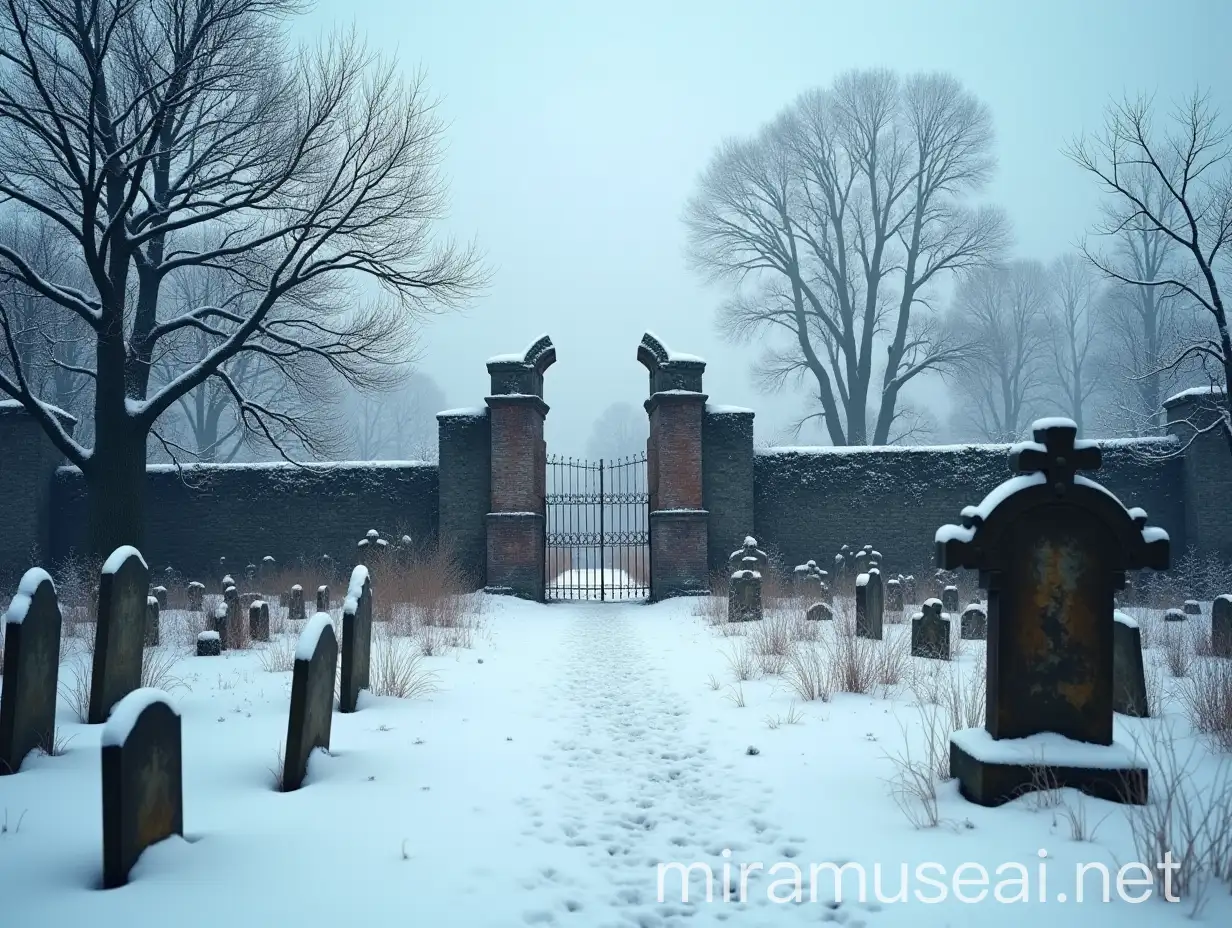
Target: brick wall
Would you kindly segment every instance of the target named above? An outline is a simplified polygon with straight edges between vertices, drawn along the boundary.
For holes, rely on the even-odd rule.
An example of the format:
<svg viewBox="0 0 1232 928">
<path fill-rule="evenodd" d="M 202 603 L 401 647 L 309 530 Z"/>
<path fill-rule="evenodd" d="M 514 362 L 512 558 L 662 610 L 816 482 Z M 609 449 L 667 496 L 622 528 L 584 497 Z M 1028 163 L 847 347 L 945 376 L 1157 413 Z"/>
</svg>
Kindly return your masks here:
<svg viewBox="0 0 1232 928">
<path fill-rule="evenodd" d="M 753 412 L 732 407 L 707 407 L 703 422 L 702 452 L 704 508 L 709 512 L 708 547 L 708 565 L 712 572 L 725 566 L 729 555 L 754 528 L 754 489 Z"/>
<path fill-rule="evenodd" d="M 489 511 L 491 494 L 490 423 L 486 407 L 477 409 L 449 411 L 438 415 L 439 475 L 439 523 L 441 536 L 449 540 L 459 564 L 474 589 L 482 588 L 486 581 L 486 516 Z"/>
<path fill-rule="evenodd" d="M 371 527 L 388 537 L 436 538 L 438 520 L 438 465 L 402 462 L 375 462 L 298 466 L 282 463 L 243 465 L 187 465 L 181 473 L 171 466 L 149 467 L 146 505 L 145 554 L 153 569 L 169 566 L 205 583 L 215 579 L 219 557 L 226 556 L 228 572 L 234 573 L 270 554 L 282 565 L 315 561 L 327 553 L 344 569 L 355 563 L 356 544 Z M 52 511 L 51 552 L 55 560 L 82 548 L 86 526 L 85 481 L 77 468 L 62 467 L 55 472 Z"/>
<path fill-rule="evenodd" d="M 1232 562 L 1232 463 L 1226 438 L 1219 427 L 1200 435 L 1194 431 L 1209 426 L 1219 415 L 1223 400 L 1222 394 L 1209 395 L 1198 391 L 1187 391 L 1166 403 L 1169 431 L 1186 448 L 1182 467 L 1186 489 L 1185 523 L 1186 529 L 1186 542 L 1203 551 L 1215 553 Z M 1174 537 L 1173 558 L 1180 556 L 1184 549 L 1177 546 Z"/>
<path fill-rule="evenodd" d="M 755 535 L 762 547 L 777 553 L 788 567 L 814 558 L 824 569 L 831 569 L 834 555 L 844 543 L 857 547 L 872 543 L 883 555 L 884 573 L 912 571 L 934 563 L 934 531 L 942 524 L 958 521 L 961 507 L 975 504 L 1011 474 L 1008 464 L 1009 445 L 972 445 L 937 448 L 775 449 L 757 453 L 754 459 Z M 1185 475 L 1182 460 L 1146 461 L 1133 453 L 1133 442 L 1102 442 L 1104 467 L 1091 475 L 1128 505 L 1146 509 L 1151 523 L 1169 530 L 1175 551 L 1183 551 L 1185 542 Z M 1140 448 L 1165 447 L 1150 441 L 1139 444 Z"/>
<path fill-rule="evenodd" d="M 47 437 L 39 425 L 17 401 L 0 401 L 0 486 L 3 490 L 3 509 L 0 513 L 0 580 L 10 592 L 26 568 L 44 559 L 50 550 L 50 512 L 53 470 L 63 461 L 63 456 Z"/>
</svg>

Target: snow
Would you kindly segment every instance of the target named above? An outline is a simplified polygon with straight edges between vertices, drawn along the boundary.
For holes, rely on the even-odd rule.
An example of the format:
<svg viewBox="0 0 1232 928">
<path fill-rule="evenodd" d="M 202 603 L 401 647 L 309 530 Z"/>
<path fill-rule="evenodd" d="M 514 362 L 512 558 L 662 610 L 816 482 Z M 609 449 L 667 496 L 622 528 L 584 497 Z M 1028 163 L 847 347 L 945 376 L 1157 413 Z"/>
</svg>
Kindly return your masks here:
<svg viewBox="0 0 1232 928">
<path fill-rule="evenodd" d="M 311 660 L 316 651 L 319 639 L 326 629 L 333 631 L 334 627 L 333 620 L 329 613 L 323 612 L 318 612 L 309 619 L 299 638 L 295 653 L 295 660 L 300 661 L 307 661 Z"/>
<path fill-rule="evenodd" d="M 1134 751 L 1125 744 L 1100 745 L 1074 740 L 1053 732 L 1045 732 L 1023 738 L 994 740 L 985 728 L 972 728 L 954 732 L 950 741 L 978 760 L 991 764 L 1068 766 L 1110 770 L 1133 769 L 1144 766 L 1134 758 Z"/>
<path fill-rule="evenodd" d="M 1114 610 L 1114 620 L 1117 622 L 1130 628 L 1139 628 L 1139 623 L 1133 618 L 1120 610 Z"/>
<path fill-rule="evenodd" d="M 1039 430 L 1045 430 L 1053 428 L 1066 428 L 1077 429 L 1077 425 L 1074 420 L 1066 417 L 1055 416 L 1053 417 L 1043 417 L 1038 419 L 1033 422 L 1031 428 L 1032 432 Z"/>
<path fill-rule="evenodd" d="M 857 577 L 855 583 L 857 587 L 863 587 L 868 585 L 870 581 L 870 573 L 860 573 Z"/>
<path fill-rule="evenodd" d="M 757 540 L 751 535 L 746 535 L 742 543 L 745 548 L 756 548 L 757 544 Z"/>
<path fill-rule="evenodd" d="M 302 585 L 298 584 L 294 584 L 291 588 L 292 591 L 298 591 L 302 592 Z"/>
<path fill-rule="evenodd" d="M 490 357 L 486 363 L 489 364 L 498 364 L 513 363 L 520 364 L 525 362 L 527 354 L 533 346 L 547 337 L 547 333 L 543 333 L 531 341 L 525 350 L 520 353 L 512 354 L 502 354 Z"/>
<path fill-rule="evenodd" d="M 1168 532 L 1164 529 L 1156 526 L 1148 526 L 1142 529 L 1142 537 L 1147 544 L 1159 541 L 1170 541 Z"/>
<path fill-rule="evenodd" d="M 178 715 L 180 714 L 166 693 L 159 689 L 148 687 L 143 687 L 130 692 L 113 707 L 101 734 L 101 746 L 119 747 L 124 745 L 143 712 L 152 705 L 161 703 L 167 706 Z"/>
<path fill-rule="evenodd" d="M 702 358 L 696 355 L 675 351 L 668 347 L 666 343 L 652 332 L 644 333 L 663 347 L 667 354 L 669 362 L 702 363 L 701 364 L 707 363 Z"/>
<path fill-rule="evenodd" d="M 1141 520 L 1146 520 L 1148 516 L 1146 511 L 1140 507 L 1133 507 L 1128 510 L 1128 514 L 1131 519 L 1136 521 Z"/>
<path fill-rule="evenodd" d="M 369 581 L 369 573 L 367 567 L 363 565 L 357 565 L 353 570 L 349 580 L 348 590 L 343 605 L 343 612 L 353 615 L 358 611 L 359 600 L 362 596 L 364 584 Z"/>
<path fill-rule="evenodd" d="M 780 446 L 755 449 L 755 455 L 808 455 L 845 454 L 852 455 L 884 453 L 889 454 L 904 453 L 908 454 L 931 453 L 947 454 L 977 452 L 993 454 L 1006 454 L 1023 444 L 1042 448 L 1033 442 L 1014 443 L 971 443 L 940 445 L 885 445 L 823 446 L 815 445 L 793 446 Z M 1157 447 L 1163 445 L 1177 445 L 1181 441 L 1175 436 L 1099 439 L 1088 440 L 1077 447 L 1090 446 L 1101 448 Z"/>
<path fill-rule="evenodd" d="M 480 418 L 487 416 L 487 409 L 484 407 L 462 407 L 441 411 L 436 414 L 436 418 L 451 417 Z"/>
<path fill-rule="evenodd" d="M 755 414 L 754 410 L 744 407 L 729 405 L 719 405 L 706 403 L 705 412 L 712 415 L 732 415 Z"/>
<path fill-rule="evenodd" d="M 43 410 L 67 421 L 73 423 L 78 421 L 74 416 L 59 407 L 41 400 L 35 400 Z M 21 401 L 13 399 L 0 400 L 0 409 L 24 409 L 25 407 Z"/>
<path fill-rule="evenodd" d="M 22 624 L 29 610 L 33 597 L 41 583 L 45 581 L 52 581 L 50 576 L 43 568 L 34 567 L 27 570 L 23 575 L 19 583 L 18 589 L 4 615 L 2 624 Z"/>
<path fill-rule="evenodd" d="M 118 572 L 126 561 L 132 556 L 136 556 L 143 568 L 148 570 L 148 566 L 139 551 L 131 545 L 124 545 L 115 549 L 102 565 L 101 574 L 114 574 Z"/>
<path fill-rule="evenodd" d="M 220 636 L 219 632 L 211 630 L 199 632 L 196 639 L 199 641 L 216 641 L 220 640 Z"/>
<path fill-rule="evenodd" d="M 370 469 L 402 469 L 410 467 L 437 468 L 437 463 L 411 460 L 382 460 L 376 461 L 303 462 L 272 461 L 244 463 L 237 462 L 215 463 L 183 462 L 179 464 L 147 464 L 146 473 L 197 473 L 204 474 L 215 471 L 302 471 L 325 472 Z M 57 468 L 57 473 L 80 474 L 80 469 L 71 465 L 64 465 Z"/>
<path fill-rule="evenodd" d="M 969 544 L 975 538 L 975 529 L 953 524 L 946 524 L 939 527 L 935 534 L 935 543 L 944 544 L 955 541 Z"/>
<path fill-rule="evenodd" d="M 1225 391 L 1216 385 L 1207 385 L 1187 389 L 1179 392 L 1166 399 L 1163 403 L 1165 409 L 1188 399 L 1193 399 L 1215 395 L 1222 396 Z"/>
</svg>

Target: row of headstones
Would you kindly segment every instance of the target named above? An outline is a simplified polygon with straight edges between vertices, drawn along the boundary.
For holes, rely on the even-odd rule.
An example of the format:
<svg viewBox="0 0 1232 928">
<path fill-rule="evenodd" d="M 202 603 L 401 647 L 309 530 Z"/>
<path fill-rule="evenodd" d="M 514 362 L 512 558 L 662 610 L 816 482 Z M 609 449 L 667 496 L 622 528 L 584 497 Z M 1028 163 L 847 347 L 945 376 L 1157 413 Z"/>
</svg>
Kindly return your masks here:
<svg viewBox="0 0 1232 928">
<path fill-rule="evenodd" d="M 239 595 L 234 586 L 229 586 L 224 593 L 223 600 L 209 618 L 209 627 L 198 635 L 196 647 L 197 656 L 219 656 L 222 651 L 243 646 L 245 638 L 242 622 L 246 610 L 248 618 L 247 636 L 251 641 L 270 641 L 270 622 L 269 603 L 250 594 Z M 301 622 L 307 620 L 302 585 L 292 585 L 288 599 L 288 620 Z M 330 590 L 328 585 L 320 585 L 316 595 L 316 612 L 330 612 Z"/>
</svg>

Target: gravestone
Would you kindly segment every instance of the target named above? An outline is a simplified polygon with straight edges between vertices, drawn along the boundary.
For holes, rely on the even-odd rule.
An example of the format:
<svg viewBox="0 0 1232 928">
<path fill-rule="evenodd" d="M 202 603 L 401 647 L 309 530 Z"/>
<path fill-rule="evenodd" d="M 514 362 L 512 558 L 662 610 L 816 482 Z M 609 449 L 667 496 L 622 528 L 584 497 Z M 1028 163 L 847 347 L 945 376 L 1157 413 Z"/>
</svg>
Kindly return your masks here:
<svg viewBox="0 0 1232 928">
<path fill-rule="evenodd" d="M 1201 615 L 1201 608 L 1200 603 L 1196 600 L 1186 600 L 1183 605 L 1183 612 L 1187 615 Z"/>
<path fill-rule="evenodd" d="M 153 596 L 149 596 L 146 603 L 144 625 L 144 637 L 143 644 L 147 647 L 157 647 L 160 643 L 160 607 L 158 599 Z"/>
<path fill-rule="evenodd" d="M 164 586 L 160 585 L 154 587 L 151 594 L 157 599 L 159 610 L 164 611 L 168 608 L 168 589 Z"/>
<path fill-rule="evenodd" d="M 317 612 L 329 612 L 330 606 L 330 593 L 328 585 L 322 585 L 318 587 L 316 595 L 316 604 Z"/>
<path fill-rule="evenodd" d="M 941 601 L 943 611 L 949 614 L 957 614 L 959 607 L 959 600 L 957 587 L 953 585 L 946 585 L 943 590 Z"/>
<path fill-rule="evenodd" d="M 1113 659 L 1113 708 L 1115 712 L 1134 717 L 1143 718 L 1149 717 L 1144 665 L 1140 628 L 1132 618 L 1119 611 L 1114 614 Z"/>
<path fill-rule="evenodd" d="M 903 580 L 903 592 L 905 605 L 916 603 L 916 581 L 913 575 L 907 575 Z"/>
<path fill-rule="evenodd" d="M 230 574 L 225 574 L 220 583 L 220 589 L 224 594 L 229 587 L 233 587 L 236 585 L 234 579 Z"/>
<path fill-rule="evenodd" d="M 257 565 L 253 563 L 248 563 L 245 568 L 245 576 L 247 581 L 251 584 L 256 579 L 258 570 Z"/>
<path fill-rule="evenodd" d="M 300 637 L 295 655 L 289 716 L 281 785 L 284 792 L 300 789 L 307 774 L 310 755 L 317 748 L 329 750 L 335 679 L 337 671 L 338 647 L 332 620 L 328 613 L 318 612 L 309 621 Z"/>
<path fill-rule="evenodd" d="M 1165 622 L 1183 622 L 1187 621 L 1187 616 L 1181 609 L 1175 608 L 1170 608 L 1165 611 L 1163 618 Z"/>
<path fill-rule="evenodd" d="M 262 600 L 258 600 L 249 605 L 249 632 L 251 639 L 255 641 L 266 642 L 270 641 L 270 632 L 269 609 L 268 604 Z"/>
<path fill-rule="evenodd" d="M 207 630 L 199 633 L 196 640 L 196 655 L 200 657 L 209 656 L 220 656 L 222 651 L 222 637 L 218 631 L 212 630 Z"/>
<path fill-rule="evenodd" d="M 233 585 L 225 590 L 223 603 L 226 610 L 226 636 L 224 640 L 224 647 L 228 649 L 242 649 L 247 644 L 246 635 L 246 626 L 243 619 L 244 612 L 238 592 Z"/>
<path fill-rule="evenodd" d="M 1224 658 L 1232 658 L 1232 595 L 1224 594 L 1215 598 L 1212 604 L 1211 620 L 1212 628 L 1211 636 L 1212 644 L 1212 652 L 1214 656 Z"/>
<path fill-rule="evenodd" d="M 97 622 L 89 707 L 87 718 L 89 724 L 100 724 L 105 722 L 116 703 L 140 686 L 148 591 L 148 568 L 140 553 L 132 546 L 122 546 L 114 551 L 103 564 L 99 586 Z"/>
<path fill-rule="evenodd" d="M 919 657 L 946 660 L 950 660 L 950 621 L 942 616 L 942 604 L 940 600 L 933 598 L 922 604 L 922 611 L 913 617 L 911 627 L 911 653 L 913 657 Z"/>
<path fill-rule="evenodd" d="M 858 574 L 856 581 L 856 636 L 877 640 L 883 639 L 883 614 L 879 571 Z"/>
<path fill-rule="evenodd" d="M 737 571 L 731 575 L 729 585 L 728 622 L 758 621 L 762 619 L 761 573 L 753 570 L 745 569 Z"/>
<path fill-rule="evenodd" d="M 359 691 L 369 687 L 372 622 L 372 596 L 370 579 L 366 567 L 359 565 L 353 570 L 343 607 L 342 622 L 341 673 L 339 707 L 340 712 L 349 713 L 357 711 Z"/>
<path fill-rule="evenodd" d="M 985 640 L 987 636 L 987 614 L 981 605 L 977 603 L 971 603 L 963 610 L 960 621 L 960 638 L 964 640 Z"/>
<path fill-rule="evenodd" d="M 301 585 L 296 584 L 291 587 L 289 598 L 288 619 L 291 621 L 304 621 L 306 617 L 303 590 Z"/>
<path fill-rule="evenodd" d="M 210 621 L 208 631 L 218 636 L 219 646 L 223 651 L 228 647 L 229 633 L 228 627 L 230 611 L 226 602 L 217 603 Z"/>
<path fill-rule="evenodd" d="M 867 572 L 868 552 L 861 550 L 856 552 L 852 560 L 854 572 L 858 575 Z"/>
<path fill-rule="evenodd" d="M 147 848 L 171 836 L 183 834 L 181 719 L 163 692 L 148 688 L 133 691 L 117 703 L 103 730 L 101 755 L 102 787 L 104 888 L 110 889 L 125 885 L 132 867 Z"/>
<path fill-rule="evenodd" d="M 886 608 L 890 613 L 900 614 L 904 608 L 904 604 L 903 593 L 901 583 L 898 579 L 892 578 L 886 581 Z"/>
<path fill-rule="evenodd" d="M 276 570 L 276 559 L 271 555 L 267 555 L 262 558 L 261 567 L 261 578 L 263 582 L 268 582 L 273 576 Z"/>
<path fill-rule="evenodd" d="M 870 550 L 868 553 L 868 565 L 870 569 L 878 568 L 879 570 L 882 559 L 881 553 L 875 550 Z"/>
<path fill-rule="evenodd" d="M 193 581 L 188 584 L 187 591 L 187 607 L 189 611 L 202 611 L 204 607 L 204 595 L 205 589 L 203 584 L 197 581 Z"/>
<path fill-rule="evenodd" d="M 50 752 L 54 745 L 58 671 L 62 625 L 62 618 L 53 582 L 48 574 L 40 568 L 30 568 L 22 577 L 17 590 L 3 618 L 4 655 L 0 681 L 0 775 L 16 773 L 29 752 L 37 748 Z"/>
<path fill-rule="evenodd" d="M 817 567 L 816 562 L 811 560 L 805 564 L 796 566 L 793 570 L 793 593 L 796 597 L 811 601 L 819 599 L 825 578 L 828 574 Z"/>
<path fill-rule="evenodd" d="M 368 564 L 370 544 L 366 538 L 360 540 L 357 544 L 356 560 L 358 564 L 363 565 Z"/>
<path fill-rule="evenodd" d="M 826 621 L 833 620 L 833 610 L 831 606 L 824 602 L 818 602 L 811 605 L 807 611 L 806 615 L 806 619 L 810 621 Z"/>
<path fill-rule="evenodd" d="M 757 547 L 757 540 L 751 536 L 746 536 L 743 541 L 742 547 L 731 554 L 728 561 L 729 573 L 733 573 L 744 570 L 752 570 L 759 573 L 763 572 L 769 565 L 768 555 Z"/>
<path fill-rule="evenodd" d="M 1146 524 L 1145 512 L 1131 515 L 1112 493 L 1075 471 L 1098 469 L 1102 455 L 1094 442 L 1076 442 L 1076 428 L 1070 420 L 1050 419 L 1034 423 L 1034 441 L 1016 445 L 1010 455 L 1011 469 L 1020 473 L 992 491 L 979 506 L 964 509 L 962 524 L 942 526 L 936 534 L 938 564 L 945 569 L 976 569 L 988 599 L 987 708 L 985 728 L 960 731 L 951 736 L 950 765 L 965 798 L 983 805 L 998 805 L 1039 786 L 1043 767 L 1049 784 L 1080 789 L 1100 798 L 1141 803 L 1147 796 L 1147 770 L 1131 749 L 1113 742 L 1113 683 L 1114 593 L 1121 587 L 1127 570 L 1168 568 L 1169 542 L 1166 532 Z"/>
</svg>

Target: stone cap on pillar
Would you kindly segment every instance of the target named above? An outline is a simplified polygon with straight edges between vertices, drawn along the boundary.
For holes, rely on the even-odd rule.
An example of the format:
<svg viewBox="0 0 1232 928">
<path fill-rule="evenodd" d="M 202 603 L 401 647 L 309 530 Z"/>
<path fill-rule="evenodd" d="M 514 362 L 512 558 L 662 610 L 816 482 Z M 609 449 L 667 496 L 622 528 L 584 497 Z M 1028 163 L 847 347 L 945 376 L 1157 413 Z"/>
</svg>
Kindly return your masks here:
<svg viewBox="0 0 1232 928">
<path fill-rule="evenodd" d="M 672 351 L 650 332 L 643 335 L 637 351 L 637 360 L 649 370 L 650 396 L 660 393 L 681 391 L 701 393 L 702 389 L 702 377 L 707 363 L 699 357 Z"/>
<path fill-rule="evenodd" d="M 501 355 L 488 359 L 487 368 L 491 378 L 491 396 L 517 395 L 543 397 L 543 374 L 556 360 L 555 348 L 547 334 L 536 339 L 522 354 Z"/>
</svg>

